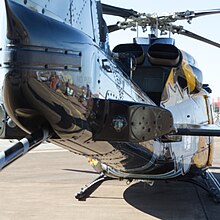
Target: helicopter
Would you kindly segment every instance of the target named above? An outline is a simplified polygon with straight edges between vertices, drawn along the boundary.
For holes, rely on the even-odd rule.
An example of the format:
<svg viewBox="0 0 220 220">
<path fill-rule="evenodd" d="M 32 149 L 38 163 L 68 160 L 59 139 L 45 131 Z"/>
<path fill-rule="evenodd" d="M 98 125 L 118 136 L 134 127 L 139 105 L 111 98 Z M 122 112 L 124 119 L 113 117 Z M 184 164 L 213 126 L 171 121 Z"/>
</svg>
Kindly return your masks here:
<svg viewBox="0 0 220 220">
<path fill-rule="evenodd" d="M 105 181 L 114 179 L 131 181 L 138 180 L 153 185 L 154 181 L 187 181 L 198 185 L 209 192 L 215 202 L 220 202 L 220 183 L 208 169 L 212 165 L 213 151 L 213 136 L 220 136 L 220 127 L 214 124 L 212 108 L 210 98 L 211 89 L 208 84 L 203 84 L 203 76 L 194 58 L 189 54 L 177 48 L 174 39 L 170 37 L 158 37 L 158 31 L 163 36 L 168 33 L 178 34 L 198 40 L 219 48 L 220 44 L 187 30 L 183 26 L 175 25 L 176 21 L 186 20 L 190 23 L 193 18 L 220 13 L 220 9 L 200 11 L 192 11 L 176 12 L 164 15 L 141 13 L 132 10 L 104 4 L 97 0 L 63 0 L 61 6 L 57 1 L 35 0 L 5 0 L 0 3 L 2 9 L 0 19 L 1 28 L 0 51 L 1 62 L 2 92 L 3 103 L 1 107 L 2 128 L 2 138 L 16 137 L 21 140 L 17 143 L 0 153 L 0 170 L 4 168 L 43 142 L 48 141 L 69 150 L 70 152 L 87 157 L 91 165 L 100 175 L 91 183 L 83 188 L 75 197 L 79 200 L 85 200 Z M 111 50 L 109 44 L 109 35 L 113 32 L 123 29 L 137 29 L 139 26 L 145 33 L 149 28 L 151 33 L 145 37 L 135 37 L 132 43 L 120 44 Z M 125 19 L 114 24 L 106 24 L 103 14 L 120 17 Z"/>
</svg>

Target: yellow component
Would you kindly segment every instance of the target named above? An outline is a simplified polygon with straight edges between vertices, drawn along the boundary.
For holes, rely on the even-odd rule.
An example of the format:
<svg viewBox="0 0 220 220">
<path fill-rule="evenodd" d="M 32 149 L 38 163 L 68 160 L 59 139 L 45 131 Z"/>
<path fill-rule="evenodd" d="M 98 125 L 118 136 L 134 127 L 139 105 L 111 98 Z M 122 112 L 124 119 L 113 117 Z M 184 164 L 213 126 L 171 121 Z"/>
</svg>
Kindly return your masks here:
<svg viewBox="0 0 220 220">
<path fill-rule="evenodd" d="M 207 166 L 212 166 L 213 157 L 214 145 L 214 138 L 212 137 L 207 137 L 201 136 L 200 138 L 199 136 L 199 141 L 197 153 L 194 155 L 193 160 L 194 164 L 198 167 L 200 168 L 206 165 Z M 213 124 L 213 117 L 211 108 L 211 104 L 209 98 L 206 93 L 207 92 L 201 91 L 200 92 L 198 95 L 199 96 L 203 96 L 204 98 L 204 106 L 201 107 L 205 109 L 206 106 L 206 112 L 208 120 L 208 124 Z M 196 97 L 195 95 L 194 97 Z M 201 106 L 201 103 L 200 104 Z"/>
<path fill-rule="evenodd" d="M 210 166 L 212 166 L 213 158 L 214 148 L 213 139 L 212 137 L 212 142 L 210 143 L 209 156 L 207 165 Z"/>
<path fill-rule="evenodd" d="M 193 156 L 193 160 L 192 158 L 194 164 L 199 168 L 205 167 L 207 165 L 209 157 L 209 148 L 207 144 L 208 140 L 207 138 L 209 137 L 199 137 L 198 149 L 197 153 Z"/>
<path fill-rule="evenodd" d="M 213 124 L 214 122 L 212 113 L 211 104 L 210 98 L 206 95 L 204 95 L 204 96 L 206 103 L 208 118 L 208 122 L 209 124 Z M 213 137 L 209 137 L 209 144 L 210 142 L 209 151 L 209 156 L 207 164 L 208 166 L 212 166 L 213 159 L 214 143 L 214 139 Z"/>
<path fill-rule="evenodd" d="M 213 124 L 214 123 L 213 114 L 212 116 L 211 102 L 209 96 L 205 95 L 204 96 L 206 102 L 206 106 L 208 117 L 208 124 Z"/>
<path fill-rule="evenodd" d="M 96 165 L 100 162 L 97 160 L 92 158 L 88 158 L 88 162 L 89 162 L 91 166 L 98 166 Z"/>
<path fill-rule="evenodd" d="M 195 90 L 196 86 L 196 78 L 195 74 L 194 74 L 192 69 L 189 64 L 184 61 L 183 60 L 182 67 L 184 71 L 184 72 L 187 82 L 188 85 L 191 93 L 192 92 Z"/>
<path fill-rule="evenodd" d="M 92 158 L 91 159 L 89 156 L 88 161 L 92 167 L 96 170 L 96 172 L 100 173 L 104 171 L 103 170 L 101 162 L 99 160 Z"/>
</svg>

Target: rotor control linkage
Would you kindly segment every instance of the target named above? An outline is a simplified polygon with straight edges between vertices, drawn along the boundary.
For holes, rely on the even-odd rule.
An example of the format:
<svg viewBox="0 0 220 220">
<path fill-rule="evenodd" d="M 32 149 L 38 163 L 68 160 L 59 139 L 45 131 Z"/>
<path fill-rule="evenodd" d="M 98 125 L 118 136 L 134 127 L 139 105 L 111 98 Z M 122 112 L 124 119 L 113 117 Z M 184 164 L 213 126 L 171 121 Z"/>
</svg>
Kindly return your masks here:
<svg viewBox="0 0 220 220">
<path fill-rule="evenodd" d="M 41 129 L 43 130 L 39 130 L 29 135 L 28 135 L 12 146 L 5 150 L 0 152 L 0 170 L 1 170 L 14 161 L 25 154 L 29 151 L 35 147 L 39 145 L 49 137 L 49 131 L 46 129 Z"/>
<path fill-rule="evenodd" d="M 100 185 L 104 182 L 110 180 L 114 179 L 113 178 L 106 176 L 104 175 L 106 174 L 101 173 L 98 177 L 87 186 L 83 187 L 80 192 L 75 195 L 76 196 L 74 197 L 80 201 L 86 201 L 86 200 Z"/>
</svg>

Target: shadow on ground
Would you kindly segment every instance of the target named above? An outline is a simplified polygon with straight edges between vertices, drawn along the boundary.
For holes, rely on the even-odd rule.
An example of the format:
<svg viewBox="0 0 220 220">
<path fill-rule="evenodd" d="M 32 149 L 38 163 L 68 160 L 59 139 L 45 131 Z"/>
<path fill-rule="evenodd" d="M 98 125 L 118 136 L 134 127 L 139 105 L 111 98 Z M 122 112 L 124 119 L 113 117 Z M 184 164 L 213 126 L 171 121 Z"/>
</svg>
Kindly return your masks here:
<svg viewBox="0 0 220 220">
<path fill-rule="evenodd" d="M 220 204 L 214 203 L 212 199 L 207 192 L 203 190 L 192 184 L 184 182 L 171 181 L 167 182 L 163 181 L 164 182 L 156 182 L 153 187 L 147 186 L 142 182 L 134 184 L 125 190 L 124 194 L 124 198 L 126 202 L 135 208 L 147 214 L 160 219 L 219 219 L 220 213 Z M 220 178 L 220 173 L 213 173 L 219 181 Z"/>
</svg>

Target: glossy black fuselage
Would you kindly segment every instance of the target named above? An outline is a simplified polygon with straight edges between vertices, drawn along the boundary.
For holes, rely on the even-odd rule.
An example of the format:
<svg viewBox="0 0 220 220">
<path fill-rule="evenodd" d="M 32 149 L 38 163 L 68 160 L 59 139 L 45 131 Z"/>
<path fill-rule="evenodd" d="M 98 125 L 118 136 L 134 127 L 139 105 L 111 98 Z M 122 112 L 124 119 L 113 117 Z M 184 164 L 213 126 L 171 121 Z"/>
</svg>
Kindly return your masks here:
<svg viewBox="0 0 220 220">
<path fill-rule="evenodd" d="M 1 21 L 5 29 L 5 40 L 6 44 L 2 43 L 1 57 L 3 57 L 1 72 L 5 78 L 3 88 L 4 105 L 11 119 L 21 128 L 30 134 L 47 124 L 50 128 L 52 136 L 50 141 L 78 154 L 93 158 L 108 166 L 110 175 L 117 177 L 136 179 L 167 179 L 177 177 L 189 170 L 191 161 L 181 160 L 182 151 L 178 148 L 186 142 L 193 144 L 194 148 L 189 152 L 187 148 L 183 149 L 183 153 L 192 157 L 197 150 L 198 139 L 179 140 L 174 147 L 166 138 L 162 141 L 156 138 L 138 143 L 134 143 L 126 141 L 114 141 L 108 140 L 96 141 L 92 130 L 95 119 L 100 112 L 93 114 L 95 99 L 106 100 L 120 100 L 126 102 L 140 103 L 156 107 L 155 102 L 132 81 L 124 73 L 112 57 L 109 50 L 103 46 L 102 42 L 97 43 L 96 39 L 69 25 L 29 9 L 12 1 L 6 1 L 6 20 Z M 160 93 L 161 100 L 162 90 L 168 80 L 170 68 L 164 68 L 166 77 L 163 82 Z M 106 101 L 103 110 L 103 113 L 110 104 Z M 149 134 L 152 130 L 141 125 Z M 202 166 L 206 167 L 208 156 Z M 177 151 L 177 157 L 170 150 Z M 123 116 L 117 122 L 123 122 Z M 205 151 L 209 151 L 209 142 Z M 99 108 L 99 102 L 96 107 Z"/>
</svg>

